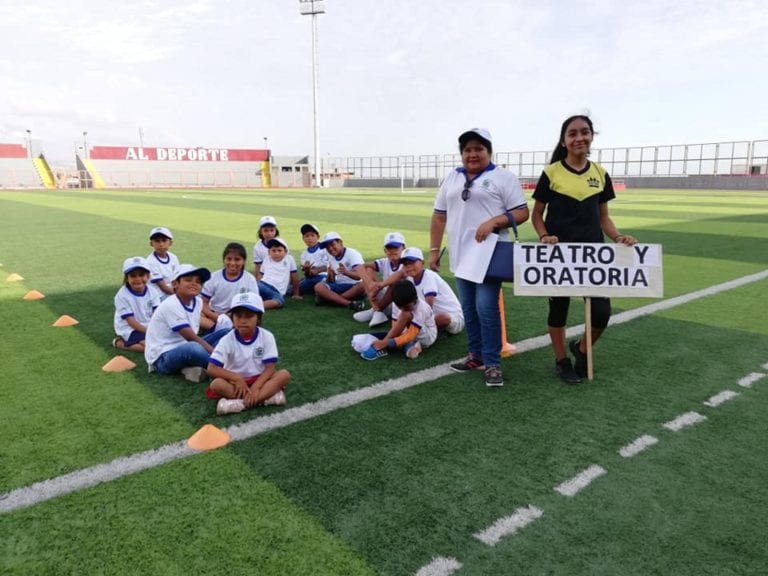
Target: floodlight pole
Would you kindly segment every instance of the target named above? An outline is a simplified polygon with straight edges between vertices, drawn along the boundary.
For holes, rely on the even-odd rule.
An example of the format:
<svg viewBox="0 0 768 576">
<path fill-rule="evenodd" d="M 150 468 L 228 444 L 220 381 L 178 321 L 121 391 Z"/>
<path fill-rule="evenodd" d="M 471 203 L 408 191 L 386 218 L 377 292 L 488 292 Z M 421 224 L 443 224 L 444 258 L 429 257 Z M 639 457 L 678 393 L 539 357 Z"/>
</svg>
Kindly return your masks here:
<svg viewBox="0 0 768 576">
<path fill-rule="evenodd" d="M 28 152 L 30 160 L 34 159 L 33 158 L 32 147 L 32 142 L 31 131 L 30 129 L 26 129 L 27 134 L 28 146 Z"/>
<path fill-rule="evenodd" d="M 83 135 L 84 151 L 84 155 L 85 159 L 88 159 L 89 155 L 88 156 L 87 140 L 87 136 L 88 132 L 84 130 Z"/>
<path fill-rule="evenodd" d="M 319 68 L 318 63 L 317 15 L 325 13 L 324 0 L 299 0 L 300 4 L 300 13 L 303 15 L 310 15 L 312 19 L 311 25 L 312 35 L 312 58 L 313 80 L 313 106 L 314 128 L 314 154 L 315 176 L 315 187 L 322 187 L 322 173 L 320 151 L 319 124 L 319 100 L 318 77 Z"/>
</svg>

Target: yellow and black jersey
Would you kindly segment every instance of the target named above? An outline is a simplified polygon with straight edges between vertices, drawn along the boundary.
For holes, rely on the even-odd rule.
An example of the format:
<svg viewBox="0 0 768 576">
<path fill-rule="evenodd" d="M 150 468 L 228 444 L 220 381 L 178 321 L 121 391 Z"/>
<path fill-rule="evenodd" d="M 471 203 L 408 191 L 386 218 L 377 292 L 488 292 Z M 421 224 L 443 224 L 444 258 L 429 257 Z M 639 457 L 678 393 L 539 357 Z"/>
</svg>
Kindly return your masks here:
<svg viewBox="0 0 768 576">
<path fill-rule="evenodd" d="M 583 170 L 577 172 L 562 160 L 546 167 L 538 181 L 533 198 L 547 205 L 544 221 L 549 234 L 558 236 L 561 242 L 603 242 L 603 234 L 600 224 L 599 206 L 616 197 L 610 177 L 601 166 L 589 161 Z"/>
</svg>

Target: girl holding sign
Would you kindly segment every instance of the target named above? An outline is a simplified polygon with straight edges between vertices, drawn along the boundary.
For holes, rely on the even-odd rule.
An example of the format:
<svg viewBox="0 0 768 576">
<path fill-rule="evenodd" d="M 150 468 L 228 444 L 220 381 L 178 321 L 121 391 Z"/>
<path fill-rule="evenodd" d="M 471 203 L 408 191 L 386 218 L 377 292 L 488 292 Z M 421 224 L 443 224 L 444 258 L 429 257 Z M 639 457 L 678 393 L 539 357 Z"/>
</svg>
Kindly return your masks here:
<svg viewBox="0 0 768 576">
<path fill-rule="evenodd" d="M 535 201 L 531 221 L 542 243 L 553 244 L 564 242 L 586 242 L 603 243 L 605 234 L 616 243 L 631 245 L 637 243 L 634 237 L 620 233 L 609 215 L 607 203 L 615 197 L 611 178 L 601 166 L 589 160 L 590 148 L 595 134 L 591 119 L 584 114 L 568 117 L 562 124 L 558 143 L 552 154 L 550 165 L 546 167 L 539 179 L 533 197 Z M 567 384 L 579 384 L 587 372 L 585 334 L 580 340 L 571 342 L 569 347 L 575 358 L 575 367 L 566 353 L 565 333 L 570 297 L 549 297 L 548 330 L 556 359 L 556 373 Z M 595 342 L 605 330 L 611 315 L 610 299 L 606 298 L 591 298 L 591 343 Z"/>
</svg>

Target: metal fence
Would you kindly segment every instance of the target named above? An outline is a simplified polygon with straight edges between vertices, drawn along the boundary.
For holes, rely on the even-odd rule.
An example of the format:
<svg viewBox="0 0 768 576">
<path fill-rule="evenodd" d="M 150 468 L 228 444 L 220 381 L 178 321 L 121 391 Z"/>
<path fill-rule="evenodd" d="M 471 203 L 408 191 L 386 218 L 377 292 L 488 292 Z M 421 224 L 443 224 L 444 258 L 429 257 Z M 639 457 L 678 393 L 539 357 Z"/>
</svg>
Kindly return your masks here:
<svg viewBox="0 0 768 576">
<path fill-rule="evenodd" d="M 602 165 L 613 177 L 654 176 L 729 175 L 768 175 L 768 140 L 609 148 L 592 149 L 591 158 Z M 450 170 L 461 164 L 460 154 L 444 154 L 440 155 L 416 155 L 325 158 L 323 162 L 323 174 L 325 178 L 336 179 L 352 178 L 359 179 L 401 179 L 414 185 L 421 179 L 440 179 Z M 527 152 L 498 152 L 494 154 L 494 162 L 513 171 L 521 178 L 537 178 L 549 161 L 551 151 L 531 151 Z"/>
</svg>

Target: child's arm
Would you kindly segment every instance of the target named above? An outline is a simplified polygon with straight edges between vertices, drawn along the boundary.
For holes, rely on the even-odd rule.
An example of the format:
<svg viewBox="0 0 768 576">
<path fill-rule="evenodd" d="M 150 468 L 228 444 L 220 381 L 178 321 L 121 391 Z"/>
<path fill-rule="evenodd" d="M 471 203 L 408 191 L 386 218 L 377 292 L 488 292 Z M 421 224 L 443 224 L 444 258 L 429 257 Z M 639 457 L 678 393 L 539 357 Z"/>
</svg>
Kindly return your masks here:
<svg viewBox="0 0 768 576">
<path fill-rule="evenodd" d="M 125 318 L 125 320 L 127 323 L 134 331 L 142 333 L 146 333 L 146 327 L 136 320 L 135 316 L 130 316 Z"/>
<path fill-rule="evenodd" d="M 177 332 L 186 340 L 192 342 L 198 342 L 210 355 L 214 349 L 210 344 L 200 337 L 193 331 L 191 327 L 187 326 Z"/>
<path fill-rule="evenodd" d="M 406 343 L 414 339 L 418 333 L 419 329 L 412 325 L 413 313 L 401 310 L 399 317 L 393 323 L 390 329 L 382 339 L 376 340 L 373 344 L 374 348 L 380 350 L 388 347 L 397 348 L 401 347 Z M 410 339 L 400 342 L 400 337 L 411 331 L 411 327 L 417 331 Z"/>
<path fill-rule="evenodd" d="M 292 271 L 290 274 L 290 282 L 292 286 L 292 299 L 297 300 L 301 300 L 302 298 L 300 291 L 300 280 L 297 271 Z"/>
<path fill-rule="evenodd" d="M 203 296 L 203 307 L 202 312 L 203 316 L 209 318 L 215 323 L 217 320 L 219 315 L 211 309 L 209 304 L 210 298 Z"/>
<path fill-rule="evenodd" d="M 262 279 L 261 278 L 261 270 L 260 272 L 261 267 L 261 263 L 254 262 L 254 277 L 255 277 L 257 281 Z"/>
<path fill-rule="evenodd" d="M 172 295 L 174 292 L 173 288 L 166 283 L 165 280 L 161 279 L 156 282 L 155 283 L 156 286 L 160 288 L 160 290 L 166 294 Z"/>
<path fill-rule="evenodd" d="M 256 405 L 259 393 L 264 384 L 271 378 L 273 377 L 276 371 L 276 367 L 275 363 L 265 364 L 265 369 L 251 385 L 249 390 L 244 398 L 246 406 L 250 408 Z"/>
<path fill-rule="evenodd" d="M 227 381 L 235 387 L 235 398 L 244 398 L 248 391 L 248 387 L 241 375 L 210 362 L 209 363 L 206 369 L 208 375 L 215 379 L 220 378 Z"/>
</svg>

